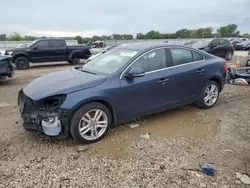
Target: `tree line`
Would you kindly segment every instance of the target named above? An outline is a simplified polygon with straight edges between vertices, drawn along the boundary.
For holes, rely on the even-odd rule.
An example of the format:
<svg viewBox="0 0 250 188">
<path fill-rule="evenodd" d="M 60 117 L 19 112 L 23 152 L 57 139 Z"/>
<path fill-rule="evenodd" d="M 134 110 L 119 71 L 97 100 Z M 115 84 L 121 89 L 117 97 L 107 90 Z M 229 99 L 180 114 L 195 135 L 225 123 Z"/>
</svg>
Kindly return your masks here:
<svg viewBox="0 0 250 188">
<path fill-rule="evenodd" d="M 250 34 L 241 34 L 236 24 L 230 24 L 219 28 L 216 33 L 213 33 L 213 29 L 210 27 L 195 29 L 188 29 L 184 28 L 179 30 L 174 33 L 161 33 L 158 31 L 152 30 L 146 33 L 137 33 L 135 37 L 135 39 L 168 39 L 189 38 L 203 38 L 224 37 L 240 37 L 249 38 Z M 79 35 L 74 37 L 60 37 L 66 40 L 77 40 L 79 44 L 80 44 L 101 40 L 130 40 L 134 39 L 134 36 L 130 34 L 113 34 L 109 36 L 104 35 L 102 36 L 94 36 L 90 38 L 88 37 L 83 37 Z M 16 32 L 13 34 L 8 36 L 5 34 L 0 34 L 0 41 L 31 41 L 35 40 L 39 38 L 46 38 L 45 36 L 41 37 L 27 36 L 23 36 Z"/>
</svg>

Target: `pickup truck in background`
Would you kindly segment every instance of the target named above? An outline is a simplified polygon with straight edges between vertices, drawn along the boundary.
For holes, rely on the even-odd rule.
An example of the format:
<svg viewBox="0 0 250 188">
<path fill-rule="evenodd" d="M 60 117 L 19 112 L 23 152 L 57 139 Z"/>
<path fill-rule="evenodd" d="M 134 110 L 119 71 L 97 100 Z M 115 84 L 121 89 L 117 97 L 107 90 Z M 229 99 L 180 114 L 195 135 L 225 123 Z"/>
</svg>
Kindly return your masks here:
<svg viewBox="0 0 250 188">
<path fill-rule="evenodd" d="M 11 53 L 12 58 L 12 62 L 15 64 L 17 69 L 21 69 L 21 70 L 29 68 L 30 62 L 35 63 L 47 62 L 68 61 L 69 63 L 74 65 L 79 63 L 81 58 L 82 59 L 88 59 L 91 55 L 90 47 L 84 45 L 68 46 L 66 45 L 66 41 L 62 39 L 58 39 L 51 38 L 47 39 L 39 39 L 29 44 L 25 47 L 6 50 L 6 54 Z"/>
</svg>

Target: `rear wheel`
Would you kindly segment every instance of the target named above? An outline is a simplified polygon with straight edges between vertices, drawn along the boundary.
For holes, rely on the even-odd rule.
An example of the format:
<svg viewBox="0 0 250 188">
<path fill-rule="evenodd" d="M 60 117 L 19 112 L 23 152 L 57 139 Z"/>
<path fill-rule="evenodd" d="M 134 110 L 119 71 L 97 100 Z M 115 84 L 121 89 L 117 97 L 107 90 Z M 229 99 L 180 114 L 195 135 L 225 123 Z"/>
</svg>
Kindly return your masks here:
<svg viewBox="0 0 250 188">
<path fill-rule="evenodd" d="M 213 107 L 217 102 L 219 98 L 219 88 L 218 84 L 214 81 L 211 80 L 207 82 L 202 90 L 201 95 L 199 101 L 195 104 L 198 106 L 205 109 Z"/>
<path fill-rule="evenodd" d="M 14 62 L 16 66 L 16 68 L 21 70 L 28 69 L 30 64 L 29 65 L 29 60 L 25 57 L 17 57 L 19 58 L 15 59 L 15 62 Z"/>
<path fill-rule="evenodd" d="M 99 103 L 93 102 L 95 103 L 90 103 L 83 106 L 75 112 L 71 120 L 71 128 L 70 126 L 71 135 L 77 140 L 83 143 L 87 144 L 96 142 L 102 139 L 107 133 L 110 128 L 111 124 L 111 114 L 107 107 Z"/>
<path fill-rule="evenodd" d="M 80 63 L 80 59 L 78 58 L 73 58 L 67 62 L 71 63 L 69 64 L 75 65 Z"/>
<path fill-rule="evenodd" d="M 228 51 L 226 55 L 225 60 L 229 61 L 232 60 L 233 56 L 233 52 L 232 51 Z"/>
</svg>

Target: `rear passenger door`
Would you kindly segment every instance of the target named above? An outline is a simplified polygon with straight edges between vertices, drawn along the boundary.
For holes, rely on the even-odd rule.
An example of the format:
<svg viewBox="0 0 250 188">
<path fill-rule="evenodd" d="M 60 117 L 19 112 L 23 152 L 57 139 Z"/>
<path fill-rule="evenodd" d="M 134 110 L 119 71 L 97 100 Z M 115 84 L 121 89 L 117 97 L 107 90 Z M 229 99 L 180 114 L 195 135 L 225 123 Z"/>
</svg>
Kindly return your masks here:
<svg viewBox="0 0 250 188">
<path fill-rule="evenodd" d="M 173 99 L 171 99 L 175 101 L 179 104 L 184 104 L 194 102 L 200 94 L 200 92 L 204 85 L 205 77 L 204 75 L 205 71 L 205 63 L 203 55 L 200 52 L 189 49 L 181 48 L 176 48 L 170 48 L 173 66 L 168 70 L 171 71 L 171 84 L 175 85 L 173 92 L 172 90 Z"/>
<path fill-rule="evenodd" d="M 56 61 L 65 60 L 67 59 L 67 48 L 65 42 L 62 40 L 51 40 L 49 43 L 50 48 L 52 53 L 52 60 Z"/>
</svg>

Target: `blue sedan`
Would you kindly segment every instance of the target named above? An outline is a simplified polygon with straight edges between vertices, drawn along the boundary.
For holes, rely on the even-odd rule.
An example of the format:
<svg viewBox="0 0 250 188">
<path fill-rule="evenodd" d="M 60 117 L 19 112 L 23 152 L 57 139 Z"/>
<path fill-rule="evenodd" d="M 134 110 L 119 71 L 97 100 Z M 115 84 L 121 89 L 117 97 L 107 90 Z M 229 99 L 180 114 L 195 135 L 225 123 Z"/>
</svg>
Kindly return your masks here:
<svg viewBox="0 0 250 188">
<path fill-rule="evenodd" d="M 92 143 L 101 140 L 112 126 L 127 122 L 135 118 L 152 114 L 193 103 L 202 108 L 210 108 L 215 105 L 224 86 L 226 74 L 226 65 L 224 60 L 202 51 L 183 46 L 163 44 L 128 44 L 121 45 L 94 59 L 87 64 L 70 69 L 56 72 L 35 79 L 20 91 L 18 97 L 18 103 L 23 121 L 23 125 L 26 130 L 45 134 L 49 136 L 62 137 L 72 137 L 84 143 Z"/>
</svg>

